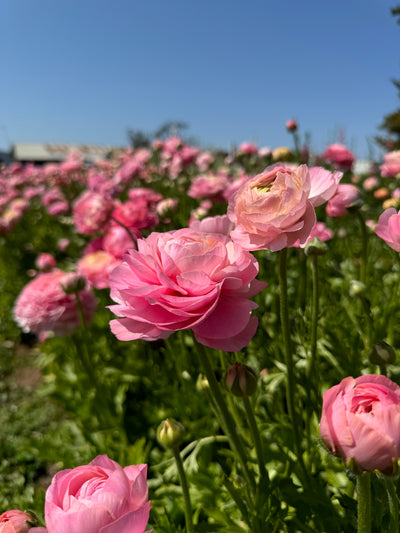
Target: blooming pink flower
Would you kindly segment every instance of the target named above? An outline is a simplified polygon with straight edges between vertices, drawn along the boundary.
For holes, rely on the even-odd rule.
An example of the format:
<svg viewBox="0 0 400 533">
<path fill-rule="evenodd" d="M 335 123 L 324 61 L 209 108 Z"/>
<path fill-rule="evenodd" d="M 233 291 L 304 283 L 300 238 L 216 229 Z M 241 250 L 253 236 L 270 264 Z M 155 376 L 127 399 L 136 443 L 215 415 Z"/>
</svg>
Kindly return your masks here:
<svg viewBox="0 0 400 533">
<path fill-rule="evenodd" d="M 148 489 L 146 480 L 147 468 L 145 464 L 128 466 L 123 468 L 105 455 L 97 457 L 87 465 L 79 466 L 73 469 L 62 470 L 55 475 L 46 493 L 45 506 L 45 520 L 48 533 L 144 533 L 149 518 L 150 504 L 148 500 Z"/>
<path fill-rule="evenodd" d="M 393 151 L 388 153 L 383 156 L 384 162 L 380 167 L 382 177 L 396 177 L 400 172 L 400 150 L 396 150 L 398 151 Z"/>
<path fill-rule="evenodd" d="M 316 207 L 321 205 L 329 200 L 336 193 L 339 183 L 343 176 L 343 173 L 338 171 L 331 172 L 321 167 L 310 167 L 309 170 L 310 173 L 311 187 L 309 195 L 309 199 L 313 206 Z"/>
<path fill-rule="evenodd" d="M 340 217 L 348 215 L 348 208 L 355 204 L 360 198 L 360 193 L 359 189 L 355 186 L 351 184 L 339 184 L 335 194 L 329 201 L 326 207 L 326 211 L 329 217 Z"/>
<path fill-rule="evenodd" d="M 361 470 L 371 471 L 375 469 L 383 471 L 392 471 L 393 462 L 400 458 L 400 387 L 389 379 L 381 375 L 365 375 L 355 379 L 349 376 L 324 393 L 320 431 L 322 438 L 333 453 L 343 458 L 346 463 L 352 458 Z"/>
<path fill-rule="evenodd" d="M 157 224 L 159 220 L 157 214 L 150 208 L 149 208 L 147 200 L 143 198 L 138 198 L 134 200 L 129 200 L 123 203 L 116 201 L 115 204 L 116 207 L 112 213 L 112 217 L 129 229 L 133 228 L 142 229 L 153 227 Z"/>
<path fill-rule="evenodd" d="M 204 172 L 208 170 L 210 166 L 214 161 L 214 156 L 209 152 L 202 152 L 197 155 L 196 160 L 196 165 L 197 165 L 200 172 Z"/>
<path fill-rule="evenodd" d="M 212 198 L 216 201 L 224 202 L 223 193 L 229 185 L 229 179 L 226 174 L 220 172 L 215 174 L 211 173 L 197 176 L 193 181 L 187 193 L 191 198 Z"/>
<path fill-rule="evenodd" d="M 79 233 L 86 234 L 93 234 L 102 229 L 109 220 L 114 206 L 113 200 L 110 196 L 97 193 L 87 190 L 75 200 L 73 207 L 73 217 L 76 228 Z"/>
<path fill-rule="evenodd" d="M 90 286 L 99 289 L 103 289 L 109 287 L 109 276 L 111 272 L 120 262 L 120 260 L 104 250 L 100 250 L 95 252 L 84 255 L 77 263 L 77 272 L 85 277 Z"/>
<path fill-rule="evenodd" d="M 248 142 L 244 142 L 239 145 L 237 152 L 239 154 L 250 155 L 254 155 L 258 153 L 258 147 L 253 143 Z"/>
<path fill-rule="evenodd" d="M 10 510 L 5 512 L 0 515 L 0 533 L 28 533 L 31 529 L 31 525 L 34 521 L 33 517 L 29 514 L 18 510 Z"/>
<path fill-rule="evenodd" d="M 376 234 L 386 242 L 386 244 L 396 251 L 400 253 L 400 213 L 397 213 L 396 208 L 389 208 L 382 213 L 379 218 L 378 223 L 374 230 Z"/>
<path fill-rule="evenodd" d="M 331 239 L 334 235 L 332 231 L 328 228 L 326 226 L 323 222 L 317 222 L 311 231 L 306 244 L 311 241 L 315 238 L 318 238 L 321 242 L 325 242 Z M 301 242 L 297 241 L 293 246 L 295 247 L 299 247 Z"/>
<path fill-rule="evenodd" d="M 138 251 L 132 249 L 125 255 L 122 263 L 110 275 L 111 298 L 118 304 L 109 307 L 119 318 L 110 322 L 113 333 L 121 340 L 143 339 L 148 341 L 169 337 L 175 330 L 192 329 L 198 342 L 216 349 L 236 351 L 247 345 L 255 333 L 258 321 L 250 313 L 258 306 L 248 299 L 262 290 L 266 284 L 254 279 L 258 272 L 258 264 L 254 257 L 222 234 L 199 233 L 185 227 L 184 229 L 162 233 L 153 232 L 149 237 L 138 241 Z"/>
<path fill-rule="evenodd" d="M 231 233 L 231 238 L 247 250 L 269 249 L 275 251 L 292 245 L 299 239 L 301 246 L 305 245 L 310 232 L 316 221 L 314 208 L 309 199 L 311 187 L 310 171 L 306 165 L 302 165 L 292 170 L 292 169 L 281 164 L 277 164 L 266 168 L 263 173 L 249 179 L 242 185 L 231 199 L 228 208 L 228 216 L 236 227 Z"/>
<path fill-rule="evenodd" d="M 136 243 L 137 239 L 142 237 L 139 231 L 140 230 L 130 229 L 131 236 L 124 227 L 117 225 L 112 225 L 104 236 L 102 242 L 102 248 L 107 252 L 115 257 L 120 259 L 129 249 L 136 248 Z M 135 240 L 133 242 L 131 235 L 132 235 Z"/>
<path fill-rule="evenodd" d="M 62 287 L 70 283 L 76 275 L 75 273 L 67 273 L 60 270 L 54 270 L 47 273 L 41 273 L 24 287 L 17 299 L 14 306 L 14 317 L 19 326 L 25 331 L 39 334 L 51 331 L 57 336 L 62 336 L 70 334 L 77 330 L 81 324 L 75 294 L 66 294 Z M 82 304 L 86 321 L 90 322 L 96 307 L 96 301 L 92 292 L 88 290 L 79 291 L 79 297 Z"/>
<path fill-rule="evenodd" d="M 355 160 L 355 157 L 350 150 L 343 145 L 338 143 L 330 145 L 326 148 L 321 157 L 327 162 L 332 164 L 336 168 L 342 168 L 346 170 L 350 170 Z"/>
<path fill-rule="evenodd" d="M 227 215 L 220 215 L 222 216 L 207 217 L 200 220 L 195 220 L 191 222 L 189 227 L 193 230 L 197 232 L 208 233 L 215 233 L 222 234 L 228 236 L 233 228 L 233 224 L 229 219 Z"/>
</svg>

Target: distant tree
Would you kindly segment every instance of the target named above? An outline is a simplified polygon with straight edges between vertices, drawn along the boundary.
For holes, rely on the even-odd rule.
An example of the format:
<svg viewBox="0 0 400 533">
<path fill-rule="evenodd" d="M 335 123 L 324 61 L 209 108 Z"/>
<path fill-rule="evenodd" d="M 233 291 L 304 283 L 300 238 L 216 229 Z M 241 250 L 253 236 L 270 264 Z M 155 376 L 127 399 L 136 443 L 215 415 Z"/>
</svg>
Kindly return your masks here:
<svg viewBox="0 0 400 533">
<path fill-rule="evenodd" d="M 378 144 L 389 150 L 400 150 L 400 108 L 391 113 L 384 116 L 383 120 L 379 128 L 387 133 L 386 136 L 376 136 L 375 139 Z M 391 9 L 392 16 L 397 17 L 397 22 L 400 26 L 400 4 L 399 4 Z M 400 97 L 400 80 L 392 80 L 399 93 L 399 99 Z"/>
</svg>

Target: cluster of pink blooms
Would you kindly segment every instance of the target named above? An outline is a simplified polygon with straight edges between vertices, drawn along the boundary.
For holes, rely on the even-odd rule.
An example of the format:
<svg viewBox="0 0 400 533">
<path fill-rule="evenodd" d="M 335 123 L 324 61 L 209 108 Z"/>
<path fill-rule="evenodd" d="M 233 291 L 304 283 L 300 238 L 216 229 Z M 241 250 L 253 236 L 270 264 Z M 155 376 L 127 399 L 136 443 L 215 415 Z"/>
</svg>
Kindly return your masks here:
<svg viewBox="0 0 400 533">
<path fill-rule="evenodd" d="M 33 527 L 35 519 L 31 514 L 16 510 L 7 511 L 0 516 L 0 533 L 84 533 L 144 533 L 148 523 L 151 504 L 148 499 L 147 474 L 147 465 L 134 465 L 123 468 L 117 463 L 103 454 L 97 457 L 87 465 L 79 466 L 73 469 L 62 470 L 55 475 L 46 493 L 45 504 L 45 527 Z"/>
</svg>

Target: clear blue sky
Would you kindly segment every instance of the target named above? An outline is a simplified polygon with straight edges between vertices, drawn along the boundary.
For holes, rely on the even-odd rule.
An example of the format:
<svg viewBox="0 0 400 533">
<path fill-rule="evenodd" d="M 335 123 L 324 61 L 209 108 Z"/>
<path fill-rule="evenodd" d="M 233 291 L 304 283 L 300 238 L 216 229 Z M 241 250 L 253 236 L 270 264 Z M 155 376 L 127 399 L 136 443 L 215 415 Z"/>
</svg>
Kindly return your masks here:
<svg viewBox="0 0 400 533">
<path fill-rule="evenodd" d="M 165 120 L 183 120 L 191 126 L 186 133 L 195 136 L 201 145 L 228 148 L 243 141 L 254 141 L 260 146 L 291 145 L 291 138 L 285 128 L 285 122 L 293 117 L 299 121 L 301 135 L 309 131 L 313 150 L 322 151 L 326 145 L 342 139 L 360 157 L 368 156 L 368 139 L 372 140 L 383 117 L 400 106 L 396 90 L 390 80 L 400 77 L 400 27 L 389 11 L 400 0 L 229 0 L 68 0 L 1 0 L 0 8 L 0 149 L 7 149 L 12 142 L 46 142 L 127 145 L 127 128 L 152 132 Z"/>
</svg>

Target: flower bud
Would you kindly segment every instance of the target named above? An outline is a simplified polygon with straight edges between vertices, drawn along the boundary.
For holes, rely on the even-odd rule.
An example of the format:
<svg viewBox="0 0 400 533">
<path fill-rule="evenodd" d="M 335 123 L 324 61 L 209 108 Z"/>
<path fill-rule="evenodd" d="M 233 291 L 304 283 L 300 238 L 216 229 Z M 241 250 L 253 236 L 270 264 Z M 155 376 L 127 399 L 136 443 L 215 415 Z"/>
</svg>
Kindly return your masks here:
<svg viewBox="0 0 400 533">
<path fill-rule="evenodd" d="M 351 297 L 363 296 L 365 293 L 367 288 L 365 284 L 361 282 L 356 280 L 351 280 L 350 285 L 349 293 Z"/>
<path fill-rule="evenodd" d="M 306 256 L 317 256 L 324 255 L 327 253 L 328 249 L 327 245 L 319 239 L 317 237 L 313 237 L 315 238 L 308 242 L 304 250 Z"/>
<path fill-rule="evenodd" d="M 85 289 L 86 285 L 86 278 L 80 274 L 70 273 L 66 278 L 61 285 L 63 291 L 67 294 L 75 294 Z"/>
<path fill-rule="evenodd" d="M 10 510 L 5 512 L 0 515 L 0 532 L 19 533 L 28 533 L 30 529 L 38 523 L 37 519 L 30 513 L 23 512 L 19 510 Z"/>
<path fill-rule="evenodd" d="M 225 382 L 226 388 L 236 396 L 238 397 L 251 396 L 255 391 L 257 387 L 257 376 L 253 369 L 248 366 L 238 362 L 227 369 L 225 376 Z"/>
<path fill-rule="evenodd" d="M 207 378 L 203 374 L 199 374 L 199 375 L 196 382 L 196 388 L 198 392 L 206 392 L 209 388 L 209 383 Z"/>
<path fill-rule="evenodd" d="M 396 359 L 396 353 L 393 347 L 384 341 L 378 341 L 372 348 L 369 354 L 369 359 L 371 363 L 376 365 L 383 366 L 394 363 Z"/>
<path fill-rule="evenodd" d="M 183 441 L 184 429 L 183 425 L 173 419 L 169 418 L 161 422 L 157 430 L 157 439 L 164 447 L 169 449 L 178 447 Z"/>
<path fill-rule="evenodd" d="M 289 132 L 295 132 L 297 130 L 298 126 L 296 121 L 294 120 L 290 120 L 286 122 L 286 127 Z"/>
</svg>

